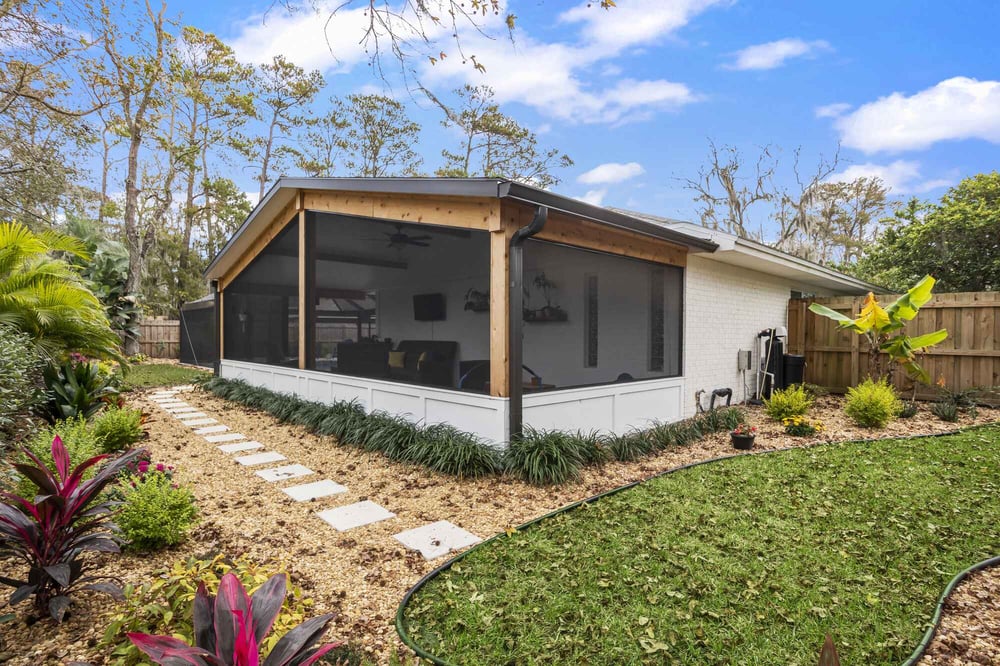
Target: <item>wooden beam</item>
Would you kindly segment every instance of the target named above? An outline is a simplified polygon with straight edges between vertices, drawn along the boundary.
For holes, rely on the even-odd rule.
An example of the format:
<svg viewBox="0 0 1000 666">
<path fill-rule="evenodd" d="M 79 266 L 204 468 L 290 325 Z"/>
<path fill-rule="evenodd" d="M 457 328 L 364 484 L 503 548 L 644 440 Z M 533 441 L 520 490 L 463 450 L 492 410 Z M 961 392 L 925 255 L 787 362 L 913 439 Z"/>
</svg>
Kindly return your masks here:
<svg viewBox="0 0 1000 666">
<path fill-rule="evenodd" d="M 501 216 L 501 207 L 496 205 L 490 220 L 490 395 L 497 397 L 509 397 L 509 359 L 510 279 L 509 244 L 514 231 L 517 227 L 517 211 L 511 209 Z"/>
<path fill-rule="evenodd" d="M 306 190 L 303 194 L 303 205 L 307 210 L 418 224 L 429 224 L 459 228 L 488 230 L 492 213 L 498 201 L 492 198 L 455 197 L 332 192 Z"/>
<path fill-rule="evenodd" d="M 687 250 L 684 246 L 643 234 L 608 226 L 555 211 L 550 211 L 547 224 L 534 238 L 571 246 L 652 262 L 683 267 L 687 264 Z M 532 207 L 511 202 L 503 202 L 504 218 L 509 214 L 517 218 L 517 226 L 524 226 L 531 221 L 534 211 Z"/>
<path fill-rule="evenodd" d="M 290 222 L 297 218 L 296 214 L 298 210 L 296 198 L 284 207 L 253 242 L 249 250 L 241 256 L 233 266 L 219 281 L 219 288 L 223 289 L 231 283 L 267 246 L 277 235 L 281 233 Z"/>
<path fill-rule="evenodd" d="M 307 308 L 309 304 L 307 294 L 309 290 L 308 286 L 307 253 L 308 242 L 307 233 L 306 214 L 304 209 L 300 209 L 297 216 L 298 220 L 298 365 L 299 369 L 307 369 L 309 356 L 312 355 L 307 345 L 308 339 L 307 331 L 308 323 Z"/>
</svg>

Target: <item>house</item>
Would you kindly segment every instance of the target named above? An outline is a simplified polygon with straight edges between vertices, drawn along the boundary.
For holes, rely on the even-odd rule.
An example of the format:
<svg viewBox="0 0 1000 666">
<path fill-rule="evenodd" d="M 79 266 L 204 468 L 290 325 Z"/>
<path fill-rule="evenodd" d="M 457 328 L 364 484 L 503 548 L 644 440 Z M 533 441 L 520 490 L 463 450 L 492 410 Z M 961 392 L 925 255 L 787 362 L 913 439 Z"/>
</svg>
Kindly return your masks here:
<svg viewBox="0 0 1000 666">
<path fill-rule="evenodd" d="M 369 411 L 380 410 L 428 423 L 446 422 L 500 445 L 527 423 L 533 427 L 621 433 L 657 421 L 677 420 L 696 412 L 695 392 L 730 387 L 738 401 L 754 390 L 755 375 L 738 370 L 737 351 L 755 349 L 758 331 L 784 326 L 788 299 L 795 292 L 825 295 L 865 293 L 872 285 L 753 242 L 691 224 L 599 207 L 511 181 L 492 179 L 386 178 L 281 178 L 206 270 L 215 290 L 220 375 L 317 401 L 356 400 Z"/>
</svg>

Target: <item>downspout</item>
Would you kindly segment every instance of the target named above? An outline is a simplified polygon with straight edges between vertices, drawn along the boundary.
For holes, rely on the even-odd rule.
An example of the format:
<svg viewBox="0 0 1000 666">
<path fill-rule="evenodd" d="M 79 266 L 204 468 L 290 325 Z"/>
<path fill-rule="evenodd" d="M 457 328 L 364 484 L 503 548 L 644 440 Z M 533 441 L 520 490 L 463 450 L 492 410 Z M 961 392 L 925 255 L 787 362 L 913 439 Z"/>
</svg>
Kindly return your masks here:
<svg viewBox="0 0 1000 666">
<path fill-rule="evenodd" d="M 510 240 L 509 265 L 510 274 L 508 363 L 509 367 L 508 385 L 509 389 L 509 439 L 512 440 L 522 434 L 522 401 L 523 393 L 522 376 L 523 354 L 523 245 L 524 241 L 540 232 L 544 227 L 548 217 L 548 207 L 539 206 L 532 220 L 527 226 L 517 229 Z"/>
<path fill-rule="evenodd" d="M 211 280 L 211 287 L 214 297 L 214 306 L 215 320 L 214 325 L 215 337 L 215 360 L 213 364 L 213 370 L 216 377 L 220 376 L 220 368 L 222 353 L 221 344 L 222 332 L 221 292 L 219 288 L 218 280 Z"/>
</svg>

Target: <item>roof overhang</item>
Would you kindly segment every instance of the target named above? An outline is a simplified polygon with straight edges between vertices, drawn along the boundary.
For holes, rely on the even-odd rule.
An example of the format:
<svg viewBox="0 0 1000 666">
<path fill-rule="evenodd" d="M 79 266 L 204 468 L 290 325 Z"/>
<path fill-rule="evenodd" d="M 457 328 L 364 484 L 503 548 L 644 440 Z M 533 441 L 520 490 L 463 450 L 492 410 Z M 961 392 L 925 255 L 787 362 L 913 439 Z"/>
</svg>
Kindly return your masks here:
<svg viewBox="0 0 1000 666">
<path fill-rule="evenodd" d="M 645 219 L 559 195 L 537 188 L 508 180 L 476 178 L 293 178 L 282 177 L 272 187 L 205 270 L 205 276 L 210 279 L 220 279 L 249 250 L 253 242 L 272 220 L 295 201 L 298 192 L 303 190 L 316 191 L 349 192 L 372 194 L 484 198 L 514 201 L 534 206 L 545 206 L 552 210 L 608 226 L 671 242 L 694 251 L 714 252 L 719 246 L 713 240 L 691 235 Z"/>
</svg>

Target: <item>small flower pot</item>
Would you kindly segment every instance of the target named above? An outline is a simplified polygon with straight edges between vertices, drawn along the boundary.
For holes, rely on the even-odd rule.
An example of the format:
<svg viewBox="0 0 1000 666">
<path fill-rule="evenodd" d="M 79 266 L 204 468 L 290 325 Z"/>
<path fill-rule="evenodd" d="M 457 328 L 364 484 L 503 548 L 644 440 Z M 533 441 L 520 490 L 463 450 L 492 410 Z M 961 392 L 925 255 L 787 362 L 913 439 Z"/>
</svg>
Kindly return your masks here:
<svg viewBox="0 0 1000 666">
<path fill-rule="evenodd" d="M 734 447 L 740 450 L 749 450 L 754 446 L 755 435 L 748 435 L 731 433 L 731 440 Z"/>
</svg>

